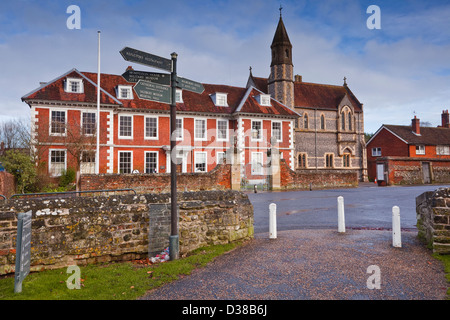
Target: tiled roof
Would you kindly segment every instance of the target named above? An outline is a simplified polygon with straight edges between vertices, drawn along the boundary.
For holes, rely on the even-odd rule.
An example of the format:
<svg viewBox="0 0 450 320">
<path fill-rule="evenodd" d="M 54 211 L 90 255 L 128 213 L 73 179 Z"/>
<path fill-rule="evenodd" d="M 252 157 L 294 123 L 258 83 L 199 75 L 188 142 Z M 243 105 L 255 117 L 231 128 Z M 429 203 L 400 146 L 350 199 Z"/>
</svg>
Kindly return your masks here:
<svg viewBox="0 0 450 320">
<path fill-rule="evenodd" d="M 294 93 L 295 99 L 293 104 L 297 107 L 301 107 L 323 109 L 330 109 L 335 110 L 339 105 L 346 95 L 353 105 L 355 109 L 355 112 L 362 112 L 362 105 L 347 86 L 341 86 L 320 84 L 303 82 L 294 82 Z"/>
<path fill-rule="evenodd" d="M 312 83 L 295 81 L 294 84 L 294 106 L 301 108 L 314 108 L 326 110 L 336 110 L 346 95 L 355 108 L 355 112 L 362 112 L 363 106 L 358 100 L 347 86 L 341 86 L 321 84 Z M 250 82 L 258 89 L 264 92 L 268 92 L 268 78 L 255 77 L 250 74 Z"/>
<path fill-rule="evenodd" d="M 412 126 L 388 125 L 383 125 L 383 127 L 389 130 L 396 135 L 407 142 L 409 144 L 415 145 L 419 144 L 428 145 L 450 145 L 450 128 L 434 127 L 420 127 L 420 135 L 416 135 L 412 130 Z"/>
<path fill-rule="evenodd" d="M 201 94 L 183 90 L 182 97 L 183 103 L 177 103 L 177 111 L 182 112 L 187 112 L 221 114 L 233 114 L 241 105 L 241 112 L 293 117 L 299 116 L 287 107 L 272 99 L 272 103 L 273 107 L 264 107 L 259 105 L 252 96 L 259 94 L 256 91 L 251 94 L 246 101 L 242 101 L 249 89 L 224 85 L 203 84 L 205 91 Z M 93 103 L 97 103 L 97 73 L 81 72 L 74 69 L 67 73 L 31 92 L 22 98 L 24 102 L 37 100 L 48 101 L 81 102 Z M 125 109 L 137 109 L 142 110 L 169 111 L 171 106 L 168 104 L 140 99 L 134 91 L 132 100 L 124 99 L 118 99 L 116 95 L 116 87 L 119 85 L 127 85 L 134 86 L 135 84 L 126 81 L 121 75 L 101 74 L 101 104 L 110 104 L 119 106 Z M 84 79 L 84 93 L 69 93 L 64 91 L 64 82 L 67 77 Z M 228 107 L 216 107 L 210 95 L 218 92 L 227 94 L 227 99 Z"/>
</svg>

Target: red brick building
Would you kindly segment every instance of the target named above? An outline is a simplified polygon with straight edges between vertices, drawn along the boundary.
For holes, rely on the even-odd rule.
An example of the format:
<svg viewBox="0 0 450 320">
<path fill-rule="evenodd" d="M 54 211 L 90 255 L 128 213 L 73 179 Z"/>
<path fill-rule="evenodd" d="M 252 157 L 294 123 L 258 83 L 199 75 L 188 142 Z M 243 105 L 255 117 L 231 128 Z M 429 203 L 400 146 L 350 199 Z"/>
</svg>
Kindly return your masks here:
<svg viewBox="0 0 450 320">
<path fill-rule="evenodd" d="M 405 184 L 440 183 L 446 183 L 450 182 L 450 133 L 449 114 L 447 109 L 442 114 L 442 122 L 440 127 L 420 127 L 420 120 L 416 117 L 412 118 L 411 126 L 387 125 L 382 126 L 367 143 L 368 172 L 370 181 L 377 180 L 380 185 Z"/>
<path fill-rule="evenodd" d="M 275 138 L 277 147 L 289 166 L 294 170 L 294 123 L 298 117 L 297 113 L 254 87 L 245 88 L 222 85 L 204 84 L 205 91 L 201 94 L 183 90 L 177 90 L 177 160 L 179 172 L 209 172 L 234 148 L 239 150 L 242 169 L 247 179 L 257 179 L 266 174 L 267 152 L 271 146 L 271 137 Z M 81 173 L 94 173 L 95 167 L 97 104 L 97 74 L 72 70 L 41 86 L 21 99 L 31 107 L 32 134 L 41 167 L 52 176 L 58 176 L 68 167 L 77 168 L 77 158 L 81 160 L 80 167 Z M 99 173 L 165 173 L 170 171 L 170 105 L 141 99 L 136 94 L 133 83 L 128 82 L 121 75 L 101 74 L 100 129 L 100 150 Z"/>
</svg>

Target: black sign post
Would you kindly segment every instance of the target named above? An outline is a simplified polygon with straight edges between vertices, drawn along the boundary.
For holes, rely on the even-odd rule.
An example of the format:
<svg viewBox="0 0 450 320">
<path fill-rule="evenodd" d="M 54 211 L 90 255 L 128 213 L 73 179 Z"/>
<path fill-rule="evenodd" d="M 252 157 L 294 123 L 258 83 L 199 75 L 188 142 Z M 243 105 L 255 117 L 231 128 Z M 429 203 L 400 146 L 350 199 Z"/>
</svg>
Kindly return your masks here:
<svg viewBox="0 0 450 320">
<path fill-rule="evenodd" d="M 170 260 L 175 260 L 179 258 L 179 246 L 178 223 L 177 196 L 176 162 L 177 157 L 176 156 L 176 99 L 177 77 L 177 53 L 171 53 L 172 63 L 171 84 L 172 96 L 170 110 L 170 125 L 171 137 L 170 141 L 171 159 L 171 233 L 169 239 L 169 254 Z"/>
<path fill-rule="evenodd" d="M 148 81 L 162 85 L 171 86 L 170 75 L 165 73 L 154 73 L 141 71 L 131 70 L 127 70 L 126 72 L 121 75 L 129 82 L 136 83 L 140 80 Z"/>
<path fill-rule="evenodd" d="M 176 148 L 176 90 L 178 87 L 184 90 L 188 90 L 200 94 L 204 92 L 204 88 L 202 84 L 185 78 L 177 77 L 177 53 L 171 53 L 171 60 L 157 56 L 131 48 L 126 47 L 119 52 L 125 60 L 164 70 L 171 72 L 170 78 L 168 74 L 152 73 L 140 71 L 128 70 L 122 76 L 129 82 L 137 82 L 134 88 L 139 98 L 149 100 L 170 104 L 170 126 L 171 138 L 170 137 L 171 166 L 171 230 L 169 238 L 169 252 L 170 260 L 174 260 L 179 258 L 178 212 L 177 205 Z M 170 92 L 166 86 L 170 80 Z"/>
<path fill-rule="evenodd" d="M 22 283 L 25 278 L 30 272 L 31 252 L 31 232 L 32 210 L 27 212 L 18 214 L 17 228 L 16 249 L 15 274 L 15 280 L 14 293 L 22 293 Z"/>
</svg>

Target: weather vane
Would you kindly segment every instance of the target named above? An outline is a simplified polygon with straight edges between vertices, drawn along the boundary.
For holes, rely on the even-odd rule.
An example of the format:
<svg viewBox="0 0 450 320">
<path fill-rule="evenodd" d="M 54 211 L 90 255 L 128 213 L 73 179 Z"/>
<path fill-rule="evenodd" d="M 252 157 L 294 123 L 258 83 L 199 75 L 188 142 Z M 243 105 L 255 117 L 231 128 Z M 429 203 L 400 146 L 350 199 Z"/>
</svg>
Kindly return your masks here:
<svg viewBox="0 0 450 320">
<path fill-rule="evenodd" d="M 283 8 L 281 4 L 280 5 L 280 9 L 279 7 L 280 14 L 280 18 L 282 15 L 282 10 Z"/>
</svg>

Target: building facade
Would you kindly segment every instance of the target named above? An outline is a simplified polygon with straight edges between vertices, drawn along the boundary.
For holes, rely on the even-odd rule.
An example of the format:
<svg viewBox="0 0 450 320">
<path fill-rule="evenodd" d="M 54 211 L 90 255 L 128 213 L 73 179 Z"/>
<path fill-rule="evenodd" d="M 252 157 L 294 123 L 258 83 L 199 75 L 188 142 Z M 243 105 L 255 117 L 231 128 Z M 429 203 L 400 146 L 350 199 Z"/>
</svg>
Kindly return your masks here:
<svg viewBox="0 0 450 320">
<path fill-rule="evenodd" d="M 380 127 L 367 144 L 369 180 L 376 181 L 380 185 L 413 184 L 442 183 L 446 183 L 450 182 L 450 133 L 449 114 L 447 109 L 442 114 L 442 124 L 438 127 L 420 127 L 420 120 L 416 117 L 412 118 L 410 126 L 388 125 L 384 125 Z"/>
<path fill-rule="evenodd" d="M 308 170 L 353 170 L 357 172 L 359 181 L 367 181 L 367 161 L 364 134 L 364 127 L 363 106 L 349 88 L 345 78 L 342 86 L 320 84 L 304 82 L 299 74 L 294 76 L 292 56 L 292 46 L 281 15 L 271 46 L 272 58 L 269 78 L 254 77 L 251 70 L 247 84 L 271 95 L 275 100 L 279 101 L 297 112 L 300 116 L 295 123 L 294 133 L 295 139 L 295 169 Z"/>
<path fill-rule="evenodd" d="M 96 131 L 96 118 L 100 118 L 99 173 L 170 173 L 171 154 L 170 149 L 170 108 L 169 104 L 140 99 L 134 89 L 135 83 L 128 82 L 121 75 L 101 74 L 100 114 L 97 114 L 97 74 L 73 69 L 24 96 L 22 100 L 30 106 L 32 123 L 32 136 L 41 169 L 51 176 L 58 176 L 68 168 L 77 168 L 83 173 L 95 173 Z M 208 172 L 225 159 L 232 161 L 232 154 L 237 153 L 242 169 L 243 177 L 256 183 L 267 176 L 268 150 L 275 145 L 290 167 L 294 168 L 294 127 L 298 114 L 254 87 L 249 88 L 204 84 L 205 91 L 201 94 L 183 90 L 177 90 L 176 150 L 177 172 Z"/>
</svg>

